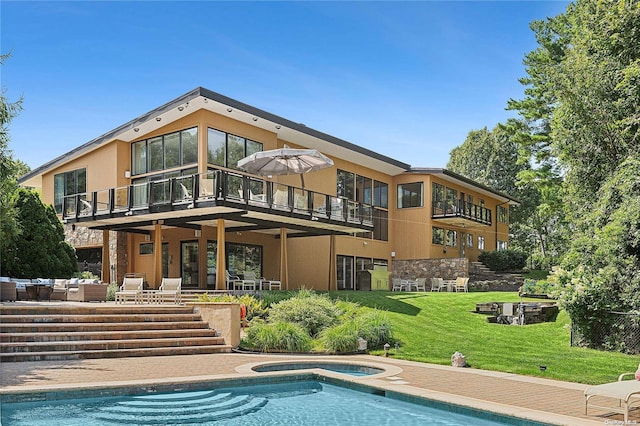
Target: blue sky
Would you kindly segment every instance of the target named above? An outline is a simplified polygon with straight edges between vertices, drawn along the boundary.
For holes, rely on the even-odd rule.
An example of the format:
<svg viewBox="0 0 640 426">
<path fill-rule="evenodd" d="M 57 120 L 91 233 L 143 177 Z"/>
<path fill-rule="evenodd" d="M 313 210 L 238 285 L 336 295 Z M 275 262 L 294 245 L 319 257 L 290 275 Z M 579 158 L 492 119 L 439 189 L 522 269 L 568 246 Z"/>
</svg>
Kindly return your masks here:
<svg viewBox="0 0 640 426">
<path fill-rule="evenodd" d="M 537 47 L 528 23 L 564 12 L 567 1 L 331 2 L 163 2 L 5 1 L 0 2 L 1 53 L 13 53 L 1 68 L 2 85 L 10 101 L 24 96 L 23 112 L 10 124 L 11 147 L 16 157 L 34 168 L 198 86 L 206 88 L 418 167 L 445 167 L 451 150 L 462 143 L 470 130 L 494 126 L 515 114 L 504 110 L 509 98 L 522 98 L 523 90 L 517 79 L 524 76 L 523 55 Z"/>
</svg>

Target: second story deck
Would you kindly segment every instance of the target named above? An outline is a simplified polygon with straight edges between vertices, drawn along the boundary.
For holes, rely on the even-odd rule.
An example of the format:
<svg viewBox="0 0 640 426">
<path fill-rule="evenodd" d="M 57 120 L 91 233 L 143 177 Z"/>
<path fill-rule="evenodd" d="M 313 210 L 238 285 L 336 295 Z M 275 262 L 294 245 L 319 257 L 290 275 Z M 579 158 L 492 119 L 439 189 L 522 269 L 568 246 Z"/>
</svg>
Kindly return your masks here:
<svg viewBox="0 0 640 426">
<path fill-rule="evenodd" d="M 470 203 L 463 200 L 452 201 L 447 200 L 433 202 L 432 208 L 432 218 L 447 222 L 456 221 L 472 225 L 483 225 L 492 226 L 492 211 L 482 206 Z"/>
<path fill-rule="evenodd" d="M 210 225 L 220 218 L 229 220 L 233 225 L 226 230 L 248 230 L 273 229 L 283 227 L 314 235 L 359 233 L 373 231 L 372 206 L 343 198 L 282 184 L 240 173 L 222 170 L 215 170 L 204 173 L 151 181 L 97 191 L 71 195 L 64 198 L 62 218 L 63 222 L 99 229 L 120 230 L 134 232 L 159 220 L 165 225 L 198 229 L 202 226 Z"/>
</svg>

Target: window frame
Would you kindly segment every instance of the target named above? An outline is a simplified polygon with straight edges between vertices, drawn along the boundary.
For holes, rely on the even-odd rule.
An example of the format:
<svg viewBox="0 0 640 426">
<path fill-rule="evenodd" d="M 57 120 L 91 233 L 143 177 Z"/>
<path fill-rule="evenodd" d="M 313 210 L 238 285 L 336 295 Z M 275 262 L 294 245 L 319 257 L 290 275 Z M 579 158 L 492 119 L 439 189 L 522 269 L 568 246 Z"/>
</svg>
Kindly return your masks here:
<svg viewBox="0 0 640 426">
<path fill-rule="evenodd" d="M 194 126 L 188 128 L 132 142 L 130 150 L 131 171 L 132 176 L 140 176 L 149 173 L 157 174 L 159 172 L 187 166 L 195 164 L 197 168 L 198 160 L 198 135 L 199 131 L 198 126 Z M 177 137 L 178 144 L 177 148 L 178 164 L 172 163 L 167 167 L 167 139 L 172 141 Z M 185 159 L 186 134 L 189 134 L 195 141 L 195 158 Z M 161 148 L 152 155 L 150 148 L 152 144 L 156 144 Z M 153 168 L 151 162 L 154 162 Z"/>
<path fill-rule="evenodd" d="M 424 182 L 420 181 L 405 183 L 397 185 L 397 209 L 412 208 L 417 208 L 424 207 Z M 409 204 L 411 205 L 405 205 L 404 200 L 407 199 L 411 201 L 415 196 L 417 199 Z M 416 190 L 409 190 L 411 185 L 416 185 L 420 188 L 416 188 Z M 403 194 L 405 191 L 405 186 L 407 189 L 407 194 Z"/>
</svg>

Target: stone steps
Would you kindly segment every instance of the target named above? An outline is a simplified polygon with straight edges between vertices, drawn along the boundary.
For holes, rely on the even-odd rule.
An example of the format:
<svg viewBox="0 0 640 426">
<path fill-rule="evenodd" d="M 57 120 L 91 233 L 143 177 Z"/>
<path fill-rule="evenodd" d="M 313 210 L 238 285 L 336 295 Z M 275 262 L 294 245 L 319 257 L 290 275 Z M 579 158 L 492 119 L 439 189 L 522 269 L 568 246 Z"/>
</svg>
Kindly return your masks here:
<svg viewBox="0 0 640 426">
<path fill-rule="evenodd" d="M 22 361 L 149 356 L 230 352 L 231 347 L 195 313 L 193 307 L 171 305 L 167 306 L 84 306 L 72 305 L 66 306 L 41 304 L 25 306 L 0 306 L 0 361 Z"/>
</svg>

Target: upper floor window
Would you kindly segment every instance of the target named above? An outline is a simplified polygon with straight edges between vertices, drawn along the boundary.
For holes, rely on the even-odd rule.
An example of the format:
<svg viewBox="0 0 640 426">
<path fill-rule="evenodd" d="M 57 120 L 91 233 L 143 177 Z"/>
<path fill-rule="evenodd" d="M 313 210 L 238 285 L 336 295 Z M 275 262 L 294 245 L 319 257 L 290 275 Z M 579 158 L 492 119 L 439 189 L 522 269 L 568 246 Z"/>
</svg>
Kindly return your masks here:
<svg viewBox="0 0 640 426">
<path fill-rule="evenodd" d="M 86 192 L 86 168 L 83 168 L 54 175 L 54 207 L 57 213 L 62 213 L 63 207 L 63 201 L 65 196 Z"/>
<path fill-rule="evenodd" d="M 263 150 L 263 144 L 258 142 L 210 128 L 208 128 L 207 141 L 207 159 L 208 163 L 233 169 L 238 169 L 237 163 L 241 159 L 252 154 Z"/>
<path fill-rule="evenodd" d="M 337 172 L 337 196 L 346 198 L 350 200 L 355 200 L 355 175 L 354 173 L 338 169 Z"/>
<path fill-rule="evenodd" d="M 450 188 L 446 187 L 446 192 L 447 210 L 456 211 L 458 194 L 457 190 Z"/>
<path fill-rule="evenodd" d="M 388 208 L 388 185 L 385 183 L 377 181 L 374 181 L 374 190 L 373 205 L 376 207 Z"/>
<path fill-rule="evenodd" d="M 498 222 L 503 223 L 508 223 L 508 209 L 502 206 L 498 206 L 497 211 L 497 216 Z"/>
<path fill-rule="evenodd" d="M 198 134 L 197 127 L 193 128 L 171 133 L 132 143 L 131 150 L 132 175 L 136 175 L 178 167 L 184 165 L 197 163 L 198 159 Z"/>
<path fill-rule="evenodd" d="M 419 207 L 423 206 L 423 182 L 415 182 L 417 183 L 401 184 L 398 185 L 398 208 Z"/>
</svg>

